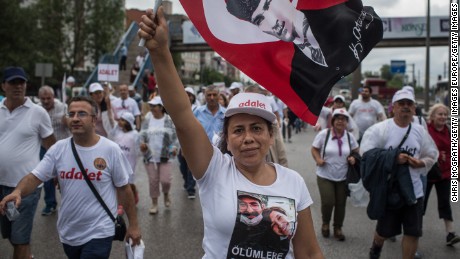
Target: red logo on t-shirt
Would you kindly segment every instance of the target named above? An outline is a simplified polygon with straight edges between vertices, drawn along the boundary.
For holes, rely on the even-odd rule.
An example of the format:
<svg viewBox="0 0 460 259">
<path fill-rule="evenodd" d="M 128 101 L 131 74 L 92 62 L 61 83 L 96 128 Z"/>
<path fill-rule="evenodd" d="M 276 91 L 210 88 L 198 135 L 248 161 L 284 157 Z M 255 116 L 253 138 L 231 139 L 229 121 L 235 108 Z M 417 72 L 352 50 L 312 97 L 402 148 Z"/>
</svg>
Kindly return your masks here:
<svg viewBox="0 0 460 259">
<path fill-rule="evenodd" d="M 60 174 L 60 178 L 63 179 L 69 179 L 84 180 L 84 177 L 81 171 L 79 172 L 75 172 L 75 168 L 72 168 L 71 171 L 65 172 L 66 171 L 61 171 Z M 101 181 L 102 173 L 101 171 L 95 172 L 88 172 L 88 169 L 86 169 L 86 173 L 87 173 L 89 179 L 92 181 L 96 180 L 97 181 Z"/>
</svg>

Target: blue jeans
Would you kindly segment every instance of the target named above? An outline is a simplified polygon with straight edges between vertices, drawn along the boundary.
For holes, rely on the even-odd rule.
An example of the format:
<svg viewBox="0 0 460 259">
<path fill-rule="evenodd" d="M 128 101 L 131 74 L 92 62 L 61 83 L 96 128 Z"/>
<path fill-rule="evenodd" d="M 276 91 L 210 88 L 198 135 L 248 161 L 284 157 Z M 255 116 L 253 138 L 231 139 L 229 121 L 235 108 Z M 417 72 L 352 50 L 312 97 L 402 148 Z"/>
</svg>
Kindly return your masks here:
<svg viewBox="0 0 460 259">
<path fill-rule="evenodd" d="M 56 193 L 56 189 L 54 183 L 54 179 L 51 179 L 51 180 L 44 182 L 43 191 L 44 189 L 44 199 L 46 206 L 47 207 L 56 208 L 57 204 L 55 193 Z M 43 159 L 44 156 L 46 152 L 46 149 L 42 147 L 40 149 L 40 160 Z"/>
<path fill-rule="evenodd" d="M 21 204 L 18 209 L 20 216 L 16 220 L 12 221 L 8 220 L 5 215 L 0 215 L 1 219 L 0 223 L 0 227 L 4 238 L 9 238 L 10 242 L 14 245 L 18 245 L 29 244 L 32 230 L 34 216 L 38 202 L 40 198 L 41 188 L 37 188 L 27 196 L 21 198 Z M 14 188 L 0 185 L 0 200 L 6 196 L 13 192 Z"/>
<path fill-rule="evenodd" d="M 188 168 L 187 163 L 185 159 L 182 155 L 180 151 L 178 155 L 178 160 L 180 165 L 180 169 L 182 176 L 184 180 L 184 187 L 186 190 L 188 194 L 195 194 L 195 185 L 196 183 L 193 177 L 191 172 Z"/>
<path fill-rule="evenodd" d="M 63 243 L 63 247 L 65 253 L 69 259 L 104 259 L 109 258 L 112 246 L 113 236 L 109 236 L 111 237 L 97 239 L 93 239 L 86 243 L 82 245 L 78 246 L 71 246 Z"/>
</svg>

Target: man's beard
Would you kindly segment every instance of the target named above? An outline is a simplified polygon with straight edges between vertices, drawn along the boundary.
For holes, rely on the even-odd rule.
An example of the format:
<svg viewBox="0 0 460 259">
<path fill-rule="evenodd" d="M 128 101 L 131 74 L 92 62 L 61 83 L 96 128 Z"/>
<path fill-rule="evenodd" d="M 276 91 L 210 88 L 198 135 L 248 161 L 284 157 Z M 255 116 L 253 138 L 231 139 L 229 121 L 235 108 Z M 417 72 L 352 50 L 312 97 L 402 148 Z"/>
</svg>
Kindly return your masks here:
<svg viewBox="0 0 460 259">
<path fill-rule="evenodd" d="M 245 224 L 249 226 L 254 226 L 258 224 L 259 224 L 263 217 L 262 218 L 262 214 L 259 214 L 255 217 L 251 219 L 246 216 L 248 216 L 251 214 L 247 215 L 242 214 L 240 217 L 240 221 Z"/>
</svg>

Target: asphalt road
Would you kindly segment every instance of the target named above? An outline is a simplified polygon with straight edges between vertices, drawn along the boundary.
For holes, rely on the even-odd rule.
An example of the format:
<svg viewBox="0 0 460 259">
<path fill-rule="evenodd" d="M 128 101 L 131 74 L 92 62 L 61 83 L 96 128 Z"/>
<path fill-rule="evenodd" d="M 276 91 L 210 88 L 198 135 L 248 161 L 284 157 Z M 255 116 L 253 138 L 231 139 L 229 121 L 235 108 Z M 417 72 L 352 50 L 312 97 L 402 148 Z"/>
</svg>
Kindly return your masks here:
<svg viewBox="0 0 460 259">
<path fill-rule="evenodd" d="M 187 194 L 182 187 L 182 179 L 177 167 L 173 173 L 172 198 L 172 205 L 168 210 L 164 206 L 160 196 L 160 212 L 156 215 L 150 215 L 148 211 L 150 207 L 150 200 L 148 192 L 147 178 L 143 164 L 139 161 L 136 173 L 136 183 L 140 192 L 140 201 L 137 206 L 137 210 L 143 238 L 146 246 L 144 258 L 166 259 L 173 258 L 200 258 L 204 255 L 201 245 L 203 234 L 203 226 L 201 209 L 199 199 L 191 200 L 187 199 Z M 322 237 L 320 232 L 321 222 L 319 193 L 317 187 L 315 173 L 315 167 L 310 153 L 311 143 L 316 133 L 309 129 L 298 134 L 293 134 L 292 143 L 286 143 L 289 166 L 303 176 L 313 199 L 312 212 L 315 229 L 321 247 L 326 258 L 362 259 L 367 258 L 376 222 L 368 219 L 365 208 L 355 208 L 348 202 L 343 230 L 347 240 L 343 242 L 336 241 L 332 238 L 326 239 Z M 420 239 L 419 248 L 424 258 L 441 259 L 460 258 L 460 243 L 455 247 L 446 247 L 445 242 L 444 222 L 438 218 L 437 212 L 436 193 L 432 191 L 427 214 L 424 219 L 424 236 Z M 66 258 L 57 234 L 56 227 L 57 215 L 41 216 L 40 212 L 44 205 L 42 197 L 36 213 L 32 238 L 32 251 L 36 259 Z M 387 259 L 401 258 L 401 235 L 396 242 L 387 242 L 383 249 L 381 259 Z M 7 240 L 0 239 L 0 259 L 12 258 L 12 248 Z M 113 243 L 111 258 L 125 258 L 124 251 L 124 244 L 118 241 Z M 457 202 L 452 205 L 455 220 L 460 216 L 460 207 Z M 459 222 L 454 222 L 456 231 L 460 233 L 460 226 Z"/>
</svg>

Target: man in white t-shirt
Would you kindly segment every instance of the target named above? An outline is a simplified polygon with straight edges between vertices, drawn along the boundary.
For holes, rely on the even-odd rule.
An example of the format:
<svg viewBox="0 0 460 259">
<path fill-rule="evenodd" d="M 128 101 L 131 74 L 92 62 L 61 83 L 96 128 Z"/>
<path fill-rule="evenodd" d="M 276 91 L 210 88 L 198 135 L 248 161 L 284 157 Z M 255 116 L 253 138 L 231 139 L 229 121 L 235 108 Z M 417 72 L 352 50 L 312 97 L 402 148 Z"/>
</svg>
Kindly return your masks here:
<svg viewBox="0 0 460 259">
<path fill-rule="evenodd" d="M 39 105 L 41 105 L 48 113 L 50 117 L 56 140 L 64 139 L 70 136 L 70 132 L 66 124 L 66 120 L 67 108 L 66 104 L 61 102 L 54 98 L 54 89 L 46 85 L 39 88 L 38 94 L 40 101 Z M 50 215 L 56 211 L 57 204 L 55 192 L 56 188 L 54 179 L 52 179 L 46 182 L 45 182 L 43 187 L 44 191 L 44 195 L 45 207 L 42 211 L 42 215 L 46 216 Z M 40 151 L 40 159 L 42 159 L 47 150 L 42 147 Z"/>
<path fill-rule="evenodd" d="M 139 107 L 137 103 L 133 98 L 129 97 L 129 90 L 128 85 L 124 84 L 119 86 L 119 90 L 120 98 L 117 99 L 112 102 L 111 105 L 113 112 L 115 120 L 118 120 L 124 112 L 130 112 L 135 118 L 135 122 L 136 130 L 139 131 L 140 129 L 140 112 Z"/>
<path fill-rule="evenodd" d="M 370 127 L 365 133 L 362 139 L 360 150 L 364 153 L 375 148 L 379 148 L 390 150 L 400 147 L 401 151 L 394 161 L 397 165 L 407 164 L 412 186 L 408 189 L 413 189 L 413 193 L 416 199 L 416 204 L 410 205 L 405 203 L 398 208 L 391 208 L 385 207 L 383 215 L 378 218 L 374 239 L 370 253 L 370 258 L 375 259 L 380 257 L 380 253 L 385 239 L 401 234 L 401 228 L 404 228 L 402 243 L 402 258 L 414 258 L 418 244 L 418 240 L 422 233 L 422 223 L 424 200 L 424 192 L 420 175 L 426 175 L 435 162 L 437 161 L 438 155 L 437 147 L 428 133 L 422 126 L 412 122 L 413 114 L 415 114 L 415 100 L 413 95 L 409 92 L 405 90 L 400 90 L 395 93 L 392 101 L 393 105 L 394 117 Z M 406 188 L 400 184 L 401 190 Z M 407 134 L 407 138 L 402 138 Z"/>
<path fill-rule="evenodd" d="M 21 180 L 15 190 L 0 202 L 0 212 L 5 213 L 6 202 L 14 201 L 18 207 L 23 201 L 22 197 L 26 196 L 44 181 L 57 177 L 61 188 L 61 205 L 57 224 L 58 232 L 66 254 L 70 258 L 109 258 L 115 231 L 114 223 L 95 196 L 86 182 L 73 154 L 71 146 L 71 137 L 57 142 L 46 154 L 42 161 L 28 174 Z M 88 177 L 113 215 L 117 215 L 117 200 L 123 207 L 129 219 L 129 225 L 127 229 L 126 239 L 132 238 L 134 245 L 139 244 L 141 236 L 138 224 L 133 194 L 128 183 L 128 178 L 133 173 L 129 163 L 118 144 L 96 134 L 95 129 L 97 105 L 92 99 L 82 96 L 78 96 L 70 99 L 67 117 L 67 123 L 72 134 L 76 149 L 84 167 Z"/>
<path fill-rule="evenodd" d="M 27 81 L 26 75 L 23 69 L 19 67 L 7 67 L 3 73 L 2 88 L 5 93 L 6 98 L 0 103 L 0 199 L 11 193 L 17 185 L 19 181 L 39 163 L 40 144 L 46 149 L 51 147 L 55 142 L 50 118 L 47 112 L 41 107 L 33 103 L 30 99 L 25 97 Z M 22 205 L 17 204 L 20 215 L 15 221 L 9 221 L 4 215 L 0 217 L 0 228 L 2 232 L 2 236 L 9 239 L 14 248 L 13 258 L 31 258 L 30 244 L 30 240 L 34 215 L 40 195 L 41 188 L 35 188 L 39 185 L 29 191 L 30 195 L 24 199 Z"/>
<path fill-rule="evenodd" d="M 358 126 L 360 134 L 359 143 L 365 131 L 371 126 L 378 122 L 386 119 L 386 117 L 384 109 L 380 102 L 371 98 L 372 90 L 370 86 L 364 86 L 360 96 L 363 98 L 354 100 L 351 104 L 348 111 Z"/>
</svg>

